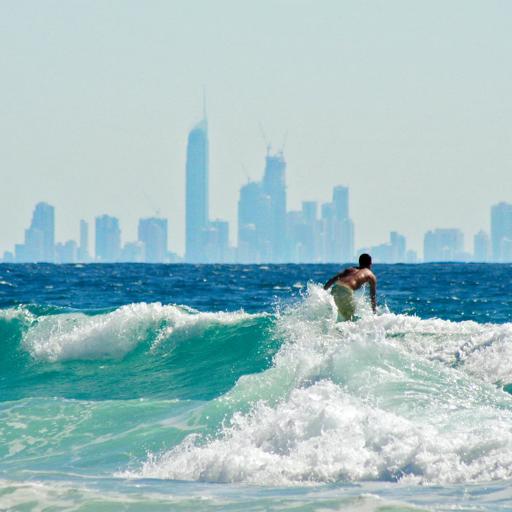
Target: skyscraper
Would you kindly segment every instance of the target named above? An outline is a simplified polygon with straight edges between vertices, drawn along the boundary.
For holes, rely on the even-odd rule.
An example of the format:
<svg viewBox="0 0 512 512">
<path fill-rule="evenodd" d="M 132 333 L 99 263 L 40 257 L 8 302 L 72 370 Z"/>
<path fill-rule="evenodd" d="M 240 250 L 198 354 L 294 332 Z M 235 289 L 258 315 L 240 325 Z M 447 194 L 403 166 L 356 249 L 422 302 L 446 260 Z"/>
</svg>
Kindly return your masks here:
<svg viewBox="0 0 512 512">
<path fill-rule="evenodd" d="M 377 245 L 359 252 L 368 252 L 371 254 L 372 258 L 375 263 L 386 263 L 390 264 L 404 262 L 406 261 L 406 237 L 395 231 L 390 232 L 389 242 Z"/>
<path fill-rule="evenodd" d="M 406 237 L 395 231 L 391 231 L 390 234 L 390 243 L 392 250 L 392 263 L 406 262 Z"/>
<path fill-rule="evenodd" d="M 148 218 L 144 219 L 140 219 L 138 226 L 138 240 L 144 244 L 144 262 L 157 263 L 166 261 L 167 257 L 167 247 L 168 243 L 167 238 L 168 226 L 167 219 L 161 218 Z"/>
<path fill-rule="evenodd" d="M 270 199 L 270 218 L 271 222 L 270 237 L 270 243 L 272 254 L 271 261 L 276 262 L 284 262 L 286 258 L 286 190 L 285 177 L 286 163 L 281 151 L 273 155 L 267 154 L 263 182 L 263 189 Z"/>
<path fill-rule="evenodd" d="M 482 230 L 474 235 L 474 250 L 473 257 L 474 261 L 479 262 L 484 262 L 489 261 L 490 255 L 490 239 L 488 233 Z"/>
<path fill-rule="evenodd" d="M 190 131 L 188 138 L 186 168 L 186 239 L 185 258 L 187 262 L 199 262 L 204 261 L 203 247 L 204 243 L 204 231 L 208 226 L 209 217 L 208 200 L 209 187 L 208 182 L 209 167 L 207 121 L 206 117 Z"/>
<path fill-rule="evenodd" d="M 229 250 L 229 222 L 219 219 L 217 219 L 209 222 L 209 227 L 203 230 L 204 236 L 204 249 L 206 261 L 210 263 L 223 263 L 228 262 L 230 257 Z"/>
<path fill-rule="evenodd" d="M 303 201 L 301 211 L 291 211 L 287 213 L 288 249 L 288 261 L 295 262 L 313 263 L 318 260 L 320 243 L 319 236 L 319 223 L 317 219 L 317 212 L 318 206 L 316 202 L 312 201 Z"/>
<path fill-rule="evenodd" d="M 55 220 L 54 207 L 44 202 L 39 202 L 35 207 L 32 218 L 30 227 L 25 230 L 25 237 L 24 244 L 17 244 L 15 249 L 17 262 L 55 262 Z"/>
<path fill-rule="evenodd" d="M 335 186 L 333 189 L 333 196 L 334 214 L 337 219 L 342 220 L 349 218 L 349 192 L 348 187 L 342 186 Z"/>
<path fill-rule="evenodd" d="M 32 219 L 31 230 L 38 229 L 42 234 L 42 248 L 43 252 L 41 261 L 52 262 L 55 260 L 55 211 L 54 207 L 46 203 L 42 202 L 36 205 Z"/>
<path fill-rule="evenodd" d="M 114 262 L 119 259 L 121 251 L 121 233 L 118 219 L 114 217 L 106 215 L 103 215 L 95 218 L 95 245 L 96 259 L 101 262 Z"/>
<path fill-rule="evenodd" d="M 437 229 L 426 232 L 424 239 L 424 261 L 460 261 L 465 259 L 464 248 L 464 234 L 458 229 Z"/>
<path fill-rule="evenodd" d="M 86 262 L 90 260 L 89 251 L 89 227 L 87 222 L 83 218 L 80 222 L 80 244 L 78 250 L 78 260 L 82 262 Z"/>
<path fill-rule="evenodd" d="M 240 262 L 247 263 L 254 263 L 266 261 L 270 261 L 271 257 L 270 243 L 271 229 L 271 209 L 270 196 L 264 192 L 262 184 L 258 182 L 250 182 L 241 187 L 238 205 L 238 258 Z"/>
<path fill-rule="evenodd" d="M 354 226 L 349 214 L 349 191 L 347 187 L 341 186 L 337 186 L 333 188 L 333 202 L 322 205 L 322 245 L 324 249 L 323 260 L 330 262 L 348 262 L 352 261 L 354 254 Z"/>
<path fill-rule="evenodd" d="M 508 247 L 508 242 L 512 241 L 512 204 L 502 202 L 491 207 L 491 232 L 492 254 L 493 260 L 498 262 L 506 260 L 504 252 L 508 252 L 508 250 L 503 252 L 503 246 Z"/>
</svg>

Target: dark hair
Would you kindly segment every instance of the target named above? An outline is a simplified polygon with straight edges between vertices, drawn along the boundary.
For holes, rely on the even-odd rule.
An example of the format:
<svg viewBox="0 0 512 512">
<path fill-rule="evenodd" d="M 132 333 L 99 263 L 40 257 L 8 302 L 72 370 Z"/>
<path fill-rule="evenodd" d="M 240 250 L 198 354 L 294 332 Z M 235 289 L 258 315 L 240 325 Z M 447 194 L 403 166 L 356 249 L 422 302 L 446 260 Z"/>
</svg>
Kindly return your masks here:
<svg viewBox="0 0 512 512">
<path fill-rule="evenodd" d="M 362 268 L 368 268 L 370 267 L 372 263 L 372 259 L 370 255 L 366 253 L 364 253 L 359 256 L 359 266 Z"/>
</svg>

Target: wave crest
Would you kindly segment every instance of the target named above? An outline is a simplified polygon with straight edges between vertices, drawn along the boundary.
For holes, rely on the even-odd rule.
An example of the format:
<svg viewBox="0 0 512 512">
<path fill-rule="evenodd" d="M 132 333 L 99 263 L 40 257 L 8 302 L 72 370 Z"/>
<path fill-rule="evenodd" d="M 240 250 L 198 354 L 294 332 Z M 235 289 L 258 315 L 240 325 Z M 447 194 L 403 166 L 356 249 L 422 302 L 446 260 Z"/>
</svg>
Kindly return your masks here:
<svg viewBox="0 0 512 512">
<path fill-rule="evenodd" d="M 122 358 L 142 343 L 149 342 L 154 348 L 163 340 L 180 331 L 189 331 L 190 335 L 196 335 L 206 328 L 213 325 L 228 325 L 243 321 L 253 316 L 242 311 L 230 313 L 223 312 L 213 313 L 201 313 L 189 308 L 172 305 L 163 305 L 159 303 L 137 303 L 121 307 L 109 313 L 91 316 L 81 313 L 50 315 L 37 318 L 23 335 L 22 345 L 34 358 L 51 362 L 83 359 L 94 360 Z"/>
<path fill-rule="evenodd" d="M 268 485 L 370 480 L 394 481 L 408 479 L 423 483 L 452 483 L 512 478 L 512 398 L 490 383 L 494 375 L 485 372 L 499 362 L 479 368 L 476 357 L 501 357 L 498 350 L 489 349 L 507 344 L 512 330 L 511 326 L 480 325 L 472 322 L 453 323 L 434 319 L 428 320 L 387 313 L 375 316 L 360 308 L 361 319 L 355 322 L 337 323 L 332 298 L 318 286 L 310 285 L 308 293 L 300 303 L 279 315 L 274 328 L 285 341 L 274 358 L 272 367 L 258 374 L 243 376 L 231 390 L 215 402 L 230 405 L 225 410 L 228 415 L 215 436 L 192 435 L 171 450 L 149 457 L 139 471 L 124 473 L 124 476 L 224 482 L 244 482 Z M 508 368 L 501 371 L 508 379 Z"/>
</svg>

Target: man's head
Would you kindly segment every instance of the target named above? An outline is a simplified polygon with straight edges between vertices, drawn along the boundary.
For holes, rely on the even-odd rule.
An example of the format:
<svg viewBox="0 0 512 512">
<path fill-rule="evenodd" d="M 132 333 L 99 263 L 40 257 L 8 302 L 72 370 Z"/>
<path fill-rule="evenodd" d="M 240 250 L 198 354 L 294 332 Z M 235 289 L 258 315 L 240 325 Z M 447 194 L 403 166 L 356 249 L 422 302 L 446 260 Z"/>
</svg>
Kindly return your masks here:
<svg viewBox="0 0 512 512">
<path fill-rule="evenodd" d="M 366 253 L 364 253 L 360 255 L 359 260 L 359 267 L 362 268 L 371 268 L 372 262 L 371 256 Z"/>
</svg>

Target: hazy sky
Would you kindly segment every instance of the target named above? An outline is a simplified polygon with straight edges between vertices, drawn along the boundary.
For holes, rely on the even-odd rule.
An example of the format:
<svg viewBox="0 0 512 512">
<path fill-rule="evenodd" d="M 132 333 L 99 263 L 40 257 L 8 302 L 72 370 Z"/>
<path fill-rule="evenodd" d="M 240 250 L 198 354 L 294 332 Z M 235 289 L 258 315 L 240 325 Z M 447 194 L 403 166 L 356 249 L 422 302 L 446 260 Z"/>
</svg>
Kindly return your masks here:
<svg viewBox="0 0 512 512">
<path fill-rule="evenodd" d="M 356 247 L 386 241 L 390 229 L 405 233 L 412 247 L 421 250 L 424 231 L 434 227 L 460 227 L 466 232 L 466 249 L 471 249 L 473 232 L 489 226 L 489 205 L 502 200 L 512 201 L 512 2 L 506 0 L 378 1 L 265 0 L 95 1 L 0 0 L 0 252 L 22 241 L 36 201 L 44 200 L 56 206 L 57 240 L 77 239 L 80 217 L 94 223 L 95 215 L 107 213 L 120 217 L 124 241 L 135 239 L 137 218 L 159 212 L 170 220 L 170 248 L 181 253 L 184 247 L 184 175 L 187 132 L 202 115 L 202 85 L 207 89 L 210 148 L 210 216 L 231 220 L 231 240 L 235 244 L 238 189 L 248 178 L 261 178 L 266 150 L 259 124 L 275 147 L 280 147 L 288 133 L 285 149 L 289 208 L 299 208 L 302 200 L 330 201 L 332 186 L 342 184 L 350 186 L 351 212 L 356 228 Z"/>
</svg>

